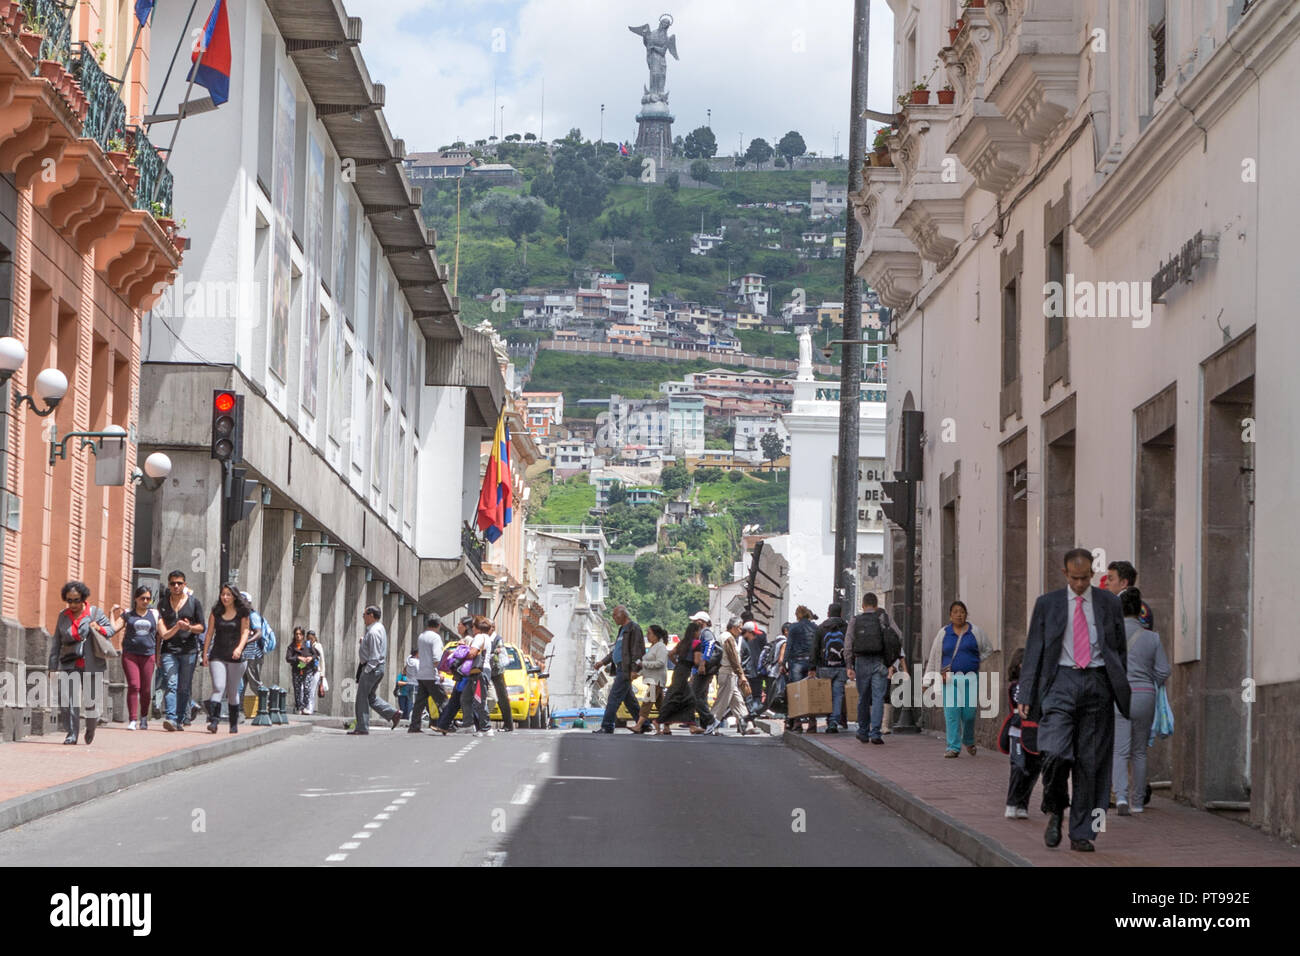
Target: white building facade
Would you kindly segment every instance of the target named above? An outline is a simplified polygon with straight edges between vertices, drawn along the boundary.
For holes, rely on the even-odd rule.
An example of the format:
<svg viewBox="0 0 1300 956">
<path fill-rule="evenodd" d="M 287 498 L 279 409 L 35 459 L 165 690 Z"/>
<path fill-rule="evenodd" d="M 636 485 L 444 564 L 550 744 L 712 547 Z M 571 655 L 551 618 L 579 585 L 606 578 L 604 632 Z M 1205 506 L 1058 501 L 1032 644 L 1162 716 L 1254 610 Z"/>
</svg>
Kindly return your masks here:
<svg viewBox="0 0 1300 956">
<path fill-rule="evenodd" d="M 257 484 L 257 504 L 231 535 L 230 574 L 281 635 L 300 624 L 318 631 L 333 678 L 351 675 L 364 606 L 381 605 L 393 657 L 404 655 L 417 628 L 416 611 L 446 613 L 478 597 L 482 587 L 481 542 L 467 530 L 478 494 L 479 443 L 495 425 L 507 389 L 490 339 L 463 326 L 420 213 L 420 192 L 405 179 L 402 141 L 392 137 L 382 115 L 383 89 L 371 81 L 358 45 L 360 22 L 332 0 L 259 0 L 229 7 L 233 54 L 229 104 L 184 124 L 171 166 L 178 171 L 176 201 L 192 236 L 181 295 L 160 301 L 145 322 L 141 391 L 140 444 L 172 456 L 173 472 L 161 491 L 143 494 L 137 522 L 136 565 L 163 570 L 181 569 L 204 602 L 215 601 L 219 585 L 221 472 L 209 449 L 213 389 L 231 389 L 243 396 L 243 448 L 239 464 Z M 184 11 L 161 3 L 154 26 L 163 35 L 181 34 Z M 332 679 L 325 712 L 352 707 L 338 697 L 343 681 Z M 268 658 L 262 679 L 275 683 L 281 663 L 278 653 Z M 166 60 L 151 66 L 159 84 Z"/>
<path fill-rule="evenodd" d="M 1179 733 L 1152 750 L 1152 778 L 1171 780 L 1175 799 L 1249 809 L 1251 824 L 1293 840 L 1300 827 L 1295 785 L 1300 771 L 1300 655 L 1287 617 L 1300 531 L 1292 484 L 1300 459 L 1300 432 L 1290 425 L 1297 394 L 1293 359 L 1300 351 L 1291 260 L 1300 197 L 1289 177 L 1266 175 L 1300 149 L 1300 125 L 1292 121 L 1300 64 L 1300 5 L 1284 1 L 1114 4 L 1097 0 L 1010 0 L 961 11 L 968 25 L 949 46 L 944 5 L 891 0 L 897 33 L 896 93 L 927 77 L 935 54 L 956 92 L 954 105 L 910 106 L 890 145 L 895 166 L 865 168 L 863 193 L 853 198 L 865 235 L 858 266 L 892 312 L 889 375 L 890 468 L 897 467 L 900 411 L 924 412 L 923 480 L 919 489 L 921 639 L 943 624 L 949 601 L 960 597 L 1006 658 L 1022 643 L 1035 596 L 1063 585 L 1062 554 L 1075 545 L 1093 550 L 1101 576 L 1110 560 L 1131 560 L 1173 668 L 1169 689 Z"/>
</svg>

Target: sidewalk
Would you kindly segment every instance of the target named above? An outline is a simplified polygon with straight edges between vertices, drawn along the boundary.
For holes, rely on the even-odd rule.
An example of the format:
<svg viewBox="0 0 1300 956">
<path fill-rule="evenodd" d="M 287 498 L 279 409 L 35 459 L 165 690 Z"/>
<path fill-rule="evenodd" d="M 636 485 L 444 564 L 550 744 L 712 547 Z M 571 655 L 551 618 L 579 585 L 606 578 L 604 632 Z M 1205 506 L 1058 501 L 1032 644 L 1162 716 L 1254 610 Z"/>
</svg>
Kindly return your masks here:
<svg viewBox="0 0 1300 956">
<path fill-rule="evenodd" d="M 126 731 L 125 725 L 114 723 L 97 729 L 93 745 L 84 745 L 84 726 L 77 746 L 63 746 L 64 731 L 0 744 L 0 831 L 173 771 L 202 764 L 296 735 L 312 732 L 310 722 L 257 728 L 242 722 L 237 735 L 228 734 L 224 720 L 218 735 L 209 735 L 201 725 L 182 732 L 166 732 L 159 721 L 147 731 Z"/>
<path fill-rule="evenodd" d="M 982 748 L 974 758 L 964 751 L 959 759 L 943 759 L 943 739 L 925 734 L 888 735 L 883 746 L 859 744 L 852 732 L 835 735 L 784 733 L 783 741 L 844 775 L 846 779 L 914 824 L 979 865 L 1136 867 L 1141 866 L 1300 866 L 1300 850 L 1239 823 L 1177 803 L 1156 793 L 1142 815 L 1124 818 L 1110 812 L 1092 855 L 1070 851 L 1067 838 L 1058 849 L 1047 849 L 1042 839 L 1047 817 L 1037 810 L 1041 799 L 1041 780 L 1031 797 L 1029 820 L 1008 820 L 1003 817 L 1008 779 L 1008 757 Z"/>
</svg>

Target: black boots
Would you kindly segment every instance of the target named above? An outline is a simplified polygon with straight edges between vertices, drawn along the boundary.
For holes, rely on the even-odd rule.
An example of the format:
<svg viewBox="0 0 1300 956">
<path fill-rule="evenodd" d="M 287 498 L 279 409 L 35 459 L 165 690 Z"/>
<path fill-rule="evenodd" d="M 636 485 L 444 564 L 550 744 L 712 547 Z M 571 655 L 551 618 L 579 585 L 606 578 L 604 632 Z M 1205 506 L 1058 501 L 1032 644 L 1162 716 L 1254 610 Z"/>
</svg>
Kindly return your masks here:
<svg viewBox="0 0 1300 956">
<path fill-rule="evenodd" d="M 229 705 L 229 733 L 233 734 L 238 732 L 238 724 L 241 711 L 241 704 L 237 704 Z"/>
<path fill-rule="evenodd" d="M 86 724 L 85 739 L 86 744 L 90 745 L 93 741 L 95 734 L 97 719 L 88 717 L 84 719 Z"/>
<path fill-rule="evenodd" d="M 207 704 L 209 718 L 207 724 L 207 729 L 209 733 L 213 734 L 217 733 L 220 714 L 221 703 L 209 701 Z"/>
</svg>

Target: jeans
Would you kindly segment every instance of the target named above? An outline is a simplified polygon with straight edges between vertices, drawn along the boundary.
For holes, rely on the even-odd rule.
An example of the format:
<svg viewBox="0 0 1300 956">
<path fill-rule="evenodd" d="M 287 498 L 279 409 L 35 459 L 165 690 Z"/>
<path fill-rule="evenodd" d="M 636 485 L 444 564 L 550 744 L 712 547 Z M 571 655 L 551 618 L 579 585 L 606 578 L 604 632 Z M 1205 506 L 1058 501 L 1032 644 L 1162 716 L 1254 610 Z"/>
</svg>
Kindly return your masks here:
<svg viewBox="0 0 1300 956">
<path fill-rule="evenodd" d="M 975 746 L 975 722 L 978 698 L 978 674 L 974 672 L 952 673 L 952 679 L 944 684 L 943 695 L 947 750 L 960 751 L 962 745 Z"/>
<path fill-rule="evenodd" d="M 845 689 L 847 677 L 847 669 L 843 667 L 817 667 L 815 676 L 821 679 L 827 679 L 831 680 L 832 702 L 832 708 L 828 723 L 828 730 L 832 727 L 848 727 L 844 707 Z"/>
<path fill-rule="evenodd" d="M 1132 686 L 1130 719 L 1123 718 L 1116 707 L 1115 714 L 1114 748 L 1112 772 L 1112 782 L 1117 805 L 1128 801 L 1136 811 L 1141 811 L 1147 779 L 1147 754 L 1149 737 L 1155 714 L 1156 694 L 1153 687 Z M 1130 783 L 1129 766 L 1131 759 L 1132 777 Z"/>
<path fill-rule="evenodd" d="M 163 652 L 159 660 L 159 665 L 163 674 L 166 691 L 164 700 L 165 718 L 175 723 L 183 721 L 189 713 L 193 678 L 198 653 L 194 652 L 176 654 Z"/>
<path fill-rule="evenodd" d="M 764 674 L 759 675 L 746 675 L 751 688 L 751 694 L 748 704 L 752 713 L 759 714 L 767 707 L 764 698 L 765 690 L 770 684 L 771 679 Z"/>
<path fill-rule="evenodd" d="M 464 687 L 461 692 L 461 705 L 462 721 L 472 720 L 476 731 L 485 731 L 491 728 L 486 702 L 486 684 L 481 673 L 467 677 Z"/>
<path fill-rule="evenodd" d="M 1041 770 L 1041 757 L 1024 750 L 1020 736 L 1011 736 L 1010 741 L 1010 773 L 1007 800 L 1006 805 L 1027 811 L 1031 794 Z"/>
<path fill-rule="evenodd" d="M 384 675 L 384 667 L 381 666 L 369 672 L 363 669 L 359 670 L 357 693 L 355 700 L 355 713 L 356 719 L 355 730 L 361 733 L 368 733 L 369 725 L 369 711 L 372 707 L 385 719 L 390 719 L 399 711 L 377 694 Z"/>
<path fill-rule="evenodd" d="M 888 668 L 880 656 L 856 656 L 854 670 L 859 696 L 857 719 L 857 737 L 861 740 L 882 739 L 882 722 L 886 695 L 889 685 Z"/>
<path fill-rule="evenodd" d="M 601 729 L 610 732 L 614 731 L 617 712 L 620 704 L 625 702 L 629 711 L 634 717 L 638 715 L 640 704 L 635 695 L 630 676 L 620 670 L 615 676 L 608 696 L 603 717 L 601 723 Z M 503 711 L 508 705 L 508 701 L 502 705 Z"/>
</svg>

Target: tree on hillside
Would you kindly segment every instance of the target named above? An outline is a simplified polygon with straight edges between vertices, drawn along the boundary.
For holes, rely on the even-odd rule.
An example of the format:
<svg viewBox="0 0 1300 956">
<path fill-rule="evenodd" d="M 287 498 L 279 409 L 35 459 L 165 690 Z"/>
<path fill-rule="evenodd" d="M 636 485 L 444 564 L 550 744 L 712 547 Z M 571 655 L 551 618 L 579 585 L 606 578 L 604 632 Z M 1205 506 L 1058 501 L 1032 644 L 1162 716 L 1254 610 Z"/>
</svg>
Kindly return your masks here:
<svg viewBox="0 0 1300 956">
<path fill-rule="evenodd" d="M 744 156 L 737 154 L 733 158 L 733 165 L 737 168 L 743 168 L 746 164 L 746 160 Z"/>
<path fill-rule="evenodd" d="M 774 462 L 784 454 L 784 443 L 779 434 L 774 430 L 763 434 L 760 439 L 760 446 L 764 457 L 769 463 L 769 471 L 774 467 Z"/>
<path fill-rule="evenodd" d="M 520 134 L 514 133 L 506 136 L 505 139 L 508 142 L 518 142 L 522 138 Z"/>
<path fill-rule="evenodd" d="M 567 138 L 555 152 L 552 169 L 549 175 L 553 185 L 547 194 L 538 193 L 535 187 L 538 181 L 548 174 L 542 173 L 534 181 L 534 193 L 567 215 L 575 226 L 589 222 L 602 212 L 610 181 L 600 174 L 600 165 L 593 145 Z"/>
<path fill-rule="evenodd" d="M 703 159 L 696 159 L 690 163 L 689 172 L 690 176 L 694 179 L 701 182 L 708 182 L 710 179 L 710 167 L 708 162 Z"/>
<path fill-rule="evenodd" d="M 505 229 L 511 215 L 514 198 L 505 193 L 496 192 L 473 204 L 469 210 L 472 214 L 494 220 L 498 227 Z"/>
<path fill-rule="evenodd" d="M 786 168 L 786 161 L 783 156 L 778 155 L 774 160 L 774 166 L 777 168 Z"/>
<path fill-rule="evenodd" d="M 674 172 L 665 177 L 664 184 L 671 192 L 675 193 L 679 191 L 680 187 L 680 178 L 678 173 Z"/>
<path fill-rule="evenodd" d="M 784 135 L 778 143 L 775 149 L 776 153 L 785 158 L 790 167 L 794 168 L 794 159 L 805 154 L 806 146 L 804 139 L 797 131 L 791 130 Z"/>
<path fill-rule="evenodd" d="M 684 140 L 682 136 L 679 135 L 674 138 L 672 146 L 672 155 L 675 157 L 682 157 L 684 154 Z"/>
<path fill-rule="evenodd" d="M 666 495 L 686 488 L 690 486 L 690 475 L 684 463 L 663 468 L 660 474 L 660 484 Z"/>
<path fill-rule="evenodd" d="M 522 245 L 523 265 L 527 266 L 527 235 L 538 230 L 543 220 L 545 205 L 539 200 L 532 197 L 516 197 L 511 201 L 505 226 L 507 233 L 518 248 Z"/>
<path fill-rule="evenodd" d="M 689 133 L 684 140 L 683 149 L 686 158 L 690 159 L 709 158 L 713 157 L 717 151 L 717 142 L 712 130 L 702 125 Z"/>
<path fill-rule="evenodd" d="M 774 152 L 770 144 L 765 140 L 761 138 L 756 138 L 751 141 L 745 153 L 745 158 L 757 166 L 761 168 L 764 163 L 770 159 Z"/>
<path fill-rule="evenodd" d="M 627 492 L 619 481 L 613 481 L 609 487 L 607 494 L 607 505 L 611 507 L 621 505 L 625 505 L 627 500 Z"/>
<path fill-rule="evenodd" d="M 530 132 L 524 134 L 524 140 L 532 142 L 536 140 L 537 136 Z"/>
</svg>

